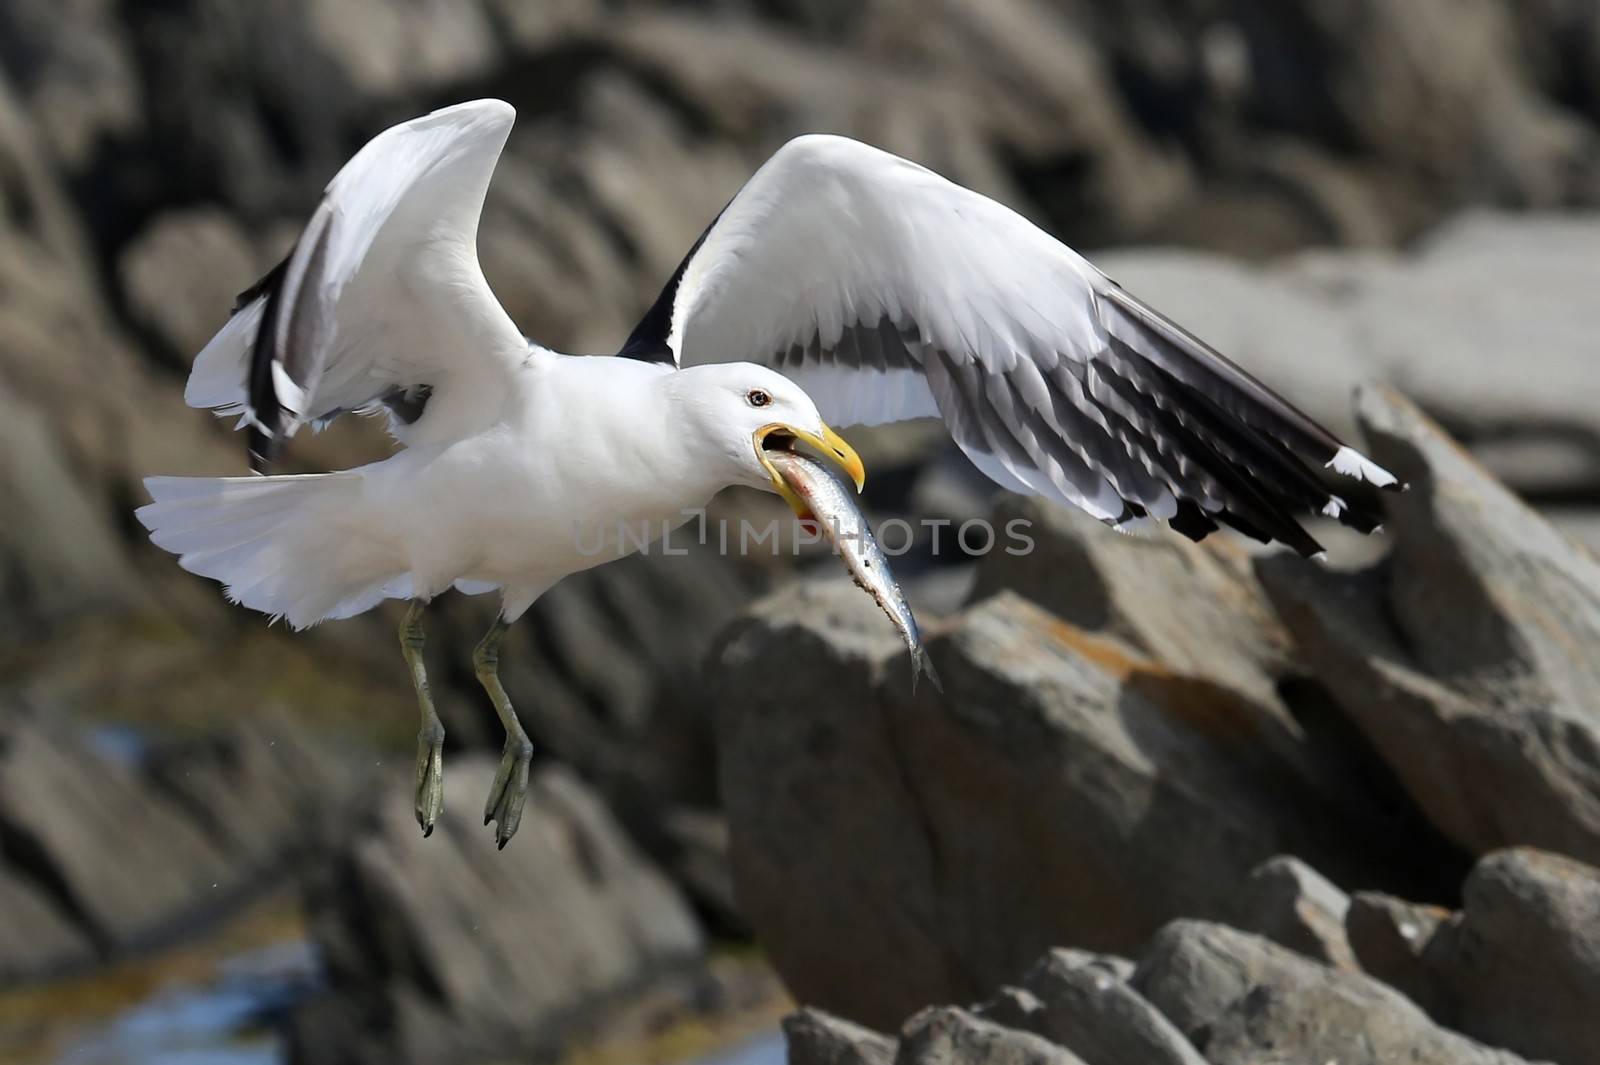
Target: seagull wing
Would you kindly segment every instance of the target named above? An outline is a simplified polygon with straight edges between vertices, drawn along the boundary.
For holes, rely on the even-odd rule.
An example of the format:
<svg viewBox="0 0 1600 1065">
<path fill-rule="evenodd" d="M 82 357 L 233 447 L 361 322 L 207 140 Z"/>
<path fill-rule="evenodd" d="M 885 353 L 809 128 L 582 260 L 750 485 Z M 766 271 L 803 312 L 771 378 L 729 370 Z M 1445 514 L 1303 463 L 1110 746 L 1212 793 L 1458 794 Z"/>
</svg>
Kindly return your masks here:
<svg viewBox="0 0 1600 1065">
<path fill-rule="evenodd" d="M 1160 518 L 1196 540 L 1224 523 L 1262 540 L 1280 540 L 1309 555 L 1320 550 L 1294 516 L 1317 511 L 1370 531 L 1376 519 L 1333 494 L 1307 463 L 1390 487 L 1397 482 L 1230 361 L 1129 294 L 1071 250 L 1008 208 L 906 160 L 845 138 L 809 135 L 788 143 L 757 172 L 704 233 L 623 347 L 620 356 L 691 364 L 742 360 L 766 363 L 797 380 L 834 424 L 876 424 L 924 416 L 942 417 L 958 445 L 982 471 L 1005 488 L 1063 500 L 1121 528 Z"/>
<path fill-rule="evenodd" d="M 476 256 L 477 225 L 489 182 L 514 120 L 515 110 L 501 101 L 483 100 L 450 107 L 388 129 L 369 142 L 335 177 L 288 258 L 240 297 L 233 316 L 196 359 L 185 394 L 190 405 L 243 414 L 250 428 L 252 460 L 260 463 L 304 422 L 322 423 L 347 411 L 388 407 L 397 426 L 416 421 L 433 390 L 440 386 L 493 388 L 529 357 L 529 346 L 489 289 Z"/>
</svg>

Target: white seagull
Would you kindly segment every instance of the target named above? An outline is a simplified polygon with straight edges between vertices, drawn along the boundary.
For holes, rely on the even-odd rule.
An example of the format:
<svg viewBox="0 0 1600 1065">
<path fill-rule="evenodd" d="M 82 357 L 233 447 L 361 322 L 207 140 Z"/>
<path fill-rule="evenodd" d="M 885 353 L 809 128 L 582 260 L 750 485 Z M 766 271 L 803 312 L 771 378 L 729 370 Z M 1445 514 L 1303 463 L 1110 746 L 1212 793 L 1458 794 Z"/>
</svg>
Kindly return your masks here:
<svg viewBox="0 0 1600 1065">
<path fill-rule="evenodd" d="M 415 814 L 427 834 L 442 810 L 442 740 L 422 664 L 421 608 L 442 591 L 501 592 L 500 614 L 473 656 L 478 675 L 505 726 L 507 743 L 484 813 L 504 847 L 521 817 L 532 748 L 497 677 L 497 647 L 505 630 L 563 576 L 630 553 L 623 527 L 673 528 L 727 485 L 784 490 L 764 452 L 802 442 L 834 461 L 860 486 L 864 474 L 858 456 L 825 422 L 868 425 L 936 415 L 976 466 L 1003 487 L 1076 506 L 1118 529 L 1160 520 L 1195 540 L 1225 524 L 1255 538 L 1319 552 L 1295 515 L 1321 512 L 1367 532 L 1376 521 L 1326 488 L 1316 467 L 1392 489 L 1396 479 L 1012 210 L 908 161 L 841 136 L 808 135 L 789 142 L 761 167 L 698 240 L 615 358 L 564 356 L 526 339 L 496 300 L 478 265 L 475 236 L 487 186 L 515 118 L 509 104 L 485 99 L 440 110 L 378 134 L 334 178 L 288 259 L 242 296 L 232 317 L 197 357 L 185 393 L 189 405 L 244 416 L 257 469 L 303 423 L 321 424 L 346 412 L 384 411 L 400 449 L 388 459 L 347 471 L 310 475 L 147 479 L 152 502 L 136 512 L 155 542 L 191 571 L 225 583 L 229 599 L 301 627 L 365 612 L 387 598 L 411 600 L 400 634 L 421 707 Z"/>
</svg>

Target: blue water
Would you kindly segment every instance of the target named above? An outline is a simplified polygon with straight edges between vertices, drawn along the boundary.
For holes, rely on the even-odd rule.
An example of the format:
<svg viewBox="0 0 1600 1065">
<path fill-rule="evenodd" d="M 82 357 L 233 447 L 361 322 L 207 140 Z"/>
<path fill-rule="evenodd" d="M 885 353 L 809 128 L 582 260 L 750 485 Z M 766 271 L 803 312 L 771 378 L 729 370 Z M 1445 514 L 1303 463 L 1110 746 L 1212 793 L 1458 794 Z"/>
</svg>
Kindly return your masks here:
<svg viewBox="0 0 1600 1065">
<path fill-rule="evenodd" d="M 775 1031 L 752 1038 L 744 1043 L 715 1055 L 701 1059 L 698 1065 L 786 1065 L 785 1044 L 781 1032 Z"/>
<path fill-rule="evenodd" d="M 202 985 L 170 984 L 70 1046 L 56 1058 L 54 1065 L 284 1065 L 285 1049 L 266 1023 L 321 988 L 321 965 L 311 945 L 294 940 L 238 956 L 219 964 L 211 980 Z M 785 1052 L 781 1033 L 775 1031 L 699 1060 L 693 1065 L 785 1065 Z"/>
<path fill-rule="evenodd" d="M 57 1065 L 281 1065 L 284 1050 L 272 1034 L 258 1033 L 261 1021 L 318 989 L 321 971 L 314 950 L 304 942 L 288 942 L 230 959 L 219 967 L 214 980 L 204 986 L 170 986 L 127 1011 L 106 1026 L 69 1047 L 57 1060 Z"/>
</svg>

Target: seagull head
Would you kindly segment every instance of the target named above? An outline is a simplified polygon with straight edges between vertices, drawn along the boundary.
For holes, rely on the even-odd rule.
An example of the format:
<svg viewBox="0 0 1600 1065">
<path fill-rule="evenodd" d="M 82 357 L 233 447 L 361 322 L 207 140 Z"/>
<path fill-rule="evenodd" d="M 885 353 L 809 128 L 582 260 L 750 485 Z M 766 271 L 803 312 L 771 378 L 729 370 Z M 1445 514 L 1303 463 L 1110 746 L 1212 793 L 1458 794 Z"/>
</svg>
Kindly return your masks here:
<svg viewBox="0 0 1600 1065">
<path fill-rule="evenodd" d="M 748 362 L 691 367 L 674 373 L 682 415 L 725 463 L 729 482 L 776 492 L 788 501 L 799 516 L 810 512 L 773 465 L 769 454 L 780 449 L 807 452 L 840 468 L 860 491 L 866 477 L 861 459 L 850 445 L 823 421 L 813 401 L 798 385 L 773 370 Z"/>
</svg>

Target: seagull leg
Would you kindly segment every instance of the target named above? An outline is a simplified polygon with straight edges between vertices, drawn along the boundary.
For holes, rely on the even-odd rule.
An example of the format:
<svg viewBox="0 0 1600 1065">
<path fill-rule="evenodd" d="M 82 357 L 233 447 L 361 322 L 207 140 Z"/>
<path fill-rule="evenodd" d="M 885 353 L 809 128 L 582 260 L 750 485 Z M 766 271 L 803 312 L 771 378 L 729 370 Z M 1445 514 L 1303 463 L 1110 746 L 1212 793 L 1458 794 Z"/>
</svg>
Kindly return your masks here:
<svg viewBox="0 0 1600 1065">
<path fill-rule="evenodd" d="M 423 660 L 425 634 L 422 624 L 422 612 L 426 605 L 424 600 L 412 600 L 398 630 L 402 652 L 411 670 L 421 714 L 416 769 L 415 814 L 425 837 L 430 837 L 443 806 L 442 755 L 445 732 L 432 700 Z"/>
<path fill-rule="evenodd" d="M 498 618 L 477 646 L 473 658 L 477 678 L 492 701 L 506 734 L 502 757 L 485 805 L 484 823 L 497 822 L 496 836 L 498 847 L 502 849 L 518 829 L 524 805 L 533 748 L 498 677 L 498 653 L 501 640 L 510 625 L 502 616 Z"/>
</svg>

